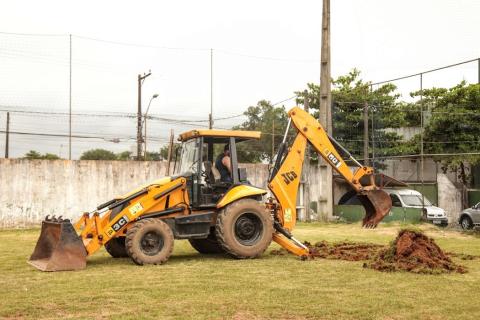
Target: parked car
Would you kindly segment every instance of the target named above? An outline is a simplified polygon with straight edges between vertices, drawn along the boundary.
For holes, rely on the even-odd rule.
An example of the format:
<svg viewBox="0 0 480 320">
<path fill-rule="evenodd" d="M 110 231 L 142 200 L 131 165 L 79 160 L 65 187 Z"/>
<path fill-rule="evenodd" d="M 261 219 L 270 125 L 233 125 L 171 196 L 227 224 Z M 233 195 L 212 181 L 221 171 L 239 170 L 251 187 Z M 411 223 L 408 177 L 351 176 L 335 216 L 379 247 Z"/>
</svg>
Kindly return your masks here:
<svg viewBox="0 0 480 320">
<path fill-rule="evenodd" d="M 462 228 L 466 230 L 471 229 L 475 226 L 480 226 L 480 203 L 478 203 L 470 208 L 465 209 L 460 215 L 459 221 L 458 221 Z"/>
<path fill-rule="evenodd" d="M 399 189 L 391 188 L 384 188 L 383 190 L 389 194 L 392 200 L 392 207 L 411 208 L 423 208 L 422 220 L 438 225 L 444 226 L 448 225 L 448 219 L 445 210 L 435 206 L 425 197 L 422 198 L 422 194 L 416 190 L 404 188 Z M 354 193 L 348 192 L 339 200 L 339 204 L 347 204 L 354 205 L 361 203 Z"/>
<path fill-rule="evenodd" d="M 448 219 L 445 210 L 441 208 L 434 206 L 424 195 L 422 200 L 422 194 L 416 190 L 408 189 L 395 189 L 385 188 L 384 190 L 389 194 L 392 200 L 392 207 L 413 208 L 423 208 L 423 220 L 435 224 L 444 226 L 448 225 Z"/>
</svg>

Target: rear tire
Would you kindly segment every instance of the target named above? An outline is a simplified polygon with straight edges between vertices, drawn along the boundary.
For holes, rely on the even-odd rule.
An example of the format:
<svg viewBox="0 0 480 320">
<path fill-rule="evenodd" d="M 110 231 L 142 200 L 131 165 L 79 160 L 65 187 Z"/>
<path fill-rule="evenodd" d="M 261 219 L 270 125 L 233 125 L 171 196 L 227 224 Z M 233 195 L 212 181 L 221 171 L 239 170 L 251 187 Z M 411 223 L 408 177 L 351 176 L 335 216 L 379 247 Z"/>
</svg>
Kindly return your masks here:
<svg viewBox="0 0 480 320">
<path fill-rule="evenodd" d="M 238 259 L 255 258 L 261 255 L 271 243 L 273 231 L 273 222 L 270 213 L 266 210 L 265 206 L 252 199 L 241 199 L 229 205 L 218 214 L 216 225 L 216 235 L 220 245 L 226 253 Z"/>
<path fill-rule="evenodd" d="M 225 252 L 219 243 L 215 233 L 215 229 L 216 228 L 212 227 L 209 235 L 207 238 L 203 239 L 189 239 L 189 241 L 192 247 L 198 252 L 202 254 L 220 254 L 225 253 Z"/>
<path fill-rule="evenodd" d="M 123 258 L 128 257 L 128 254 L 126 250 L 125 243 L 125 237 L 117 237 L 111 239 L 105 244 L 105 248 L 108 253 L 114 258 Z"/>
<path fill-rule="evenodd" d="M 469 230 L 473 228 L 473 223 L 470 217 L 466 216 L 462 217 L 460 222 L 462 229 L 467 230 Z"/>
<path fill-rule="evenodd" d="M 166 223 L 161 220 L 153 218 L 145 219 L 134 223 L 133 227 L 128 229 L 126 237 L 126 251 L 135 263 L 139 265 L 150 264 L 161 264 L 167 261 L 173 250 L 174 242 L 174 238 L 172 230 Z"/>
</svg>

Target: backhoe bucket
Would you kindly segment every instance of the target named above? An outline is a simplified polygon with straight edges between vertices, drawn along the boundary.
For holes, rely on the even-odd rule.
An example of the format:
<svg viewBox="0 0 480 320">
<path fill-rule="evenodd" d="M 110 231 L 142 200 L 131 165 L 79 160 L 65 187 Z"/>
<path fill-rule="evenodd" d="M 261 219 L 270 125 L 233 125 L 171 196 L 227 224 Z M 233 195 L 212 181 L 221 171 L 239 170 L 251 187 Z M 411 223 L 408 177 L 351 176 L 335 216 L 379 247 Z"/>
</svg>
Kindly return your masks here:
<svg viewBox="0 0 480 320">
<path fill-rule="evenodd" d="M 372 191 L 367 191 L 363 194 L 358 196 L 361 202 L 365 209 L 366 214 L 363 220 L 362 225 L 367 228 L 375 228 L 378 224 L 389 212 L 392 206 L 391 198 L 385 191 L 381 190 L 370 190 Z"/>
<path fill-rule="evenodd" d="M 42 223 L 41 233 L 34 250 L 28 262 L 29 264 L 42 271 L 55 271 L 78 270 L 86 268 L 86 259 L 87 253 L 85 248 L 81 239 L 77 234 L 73 226 L 68 219 L 64 220 L 58 218 L 48 219 L 48 216 Z"/>
</svg>

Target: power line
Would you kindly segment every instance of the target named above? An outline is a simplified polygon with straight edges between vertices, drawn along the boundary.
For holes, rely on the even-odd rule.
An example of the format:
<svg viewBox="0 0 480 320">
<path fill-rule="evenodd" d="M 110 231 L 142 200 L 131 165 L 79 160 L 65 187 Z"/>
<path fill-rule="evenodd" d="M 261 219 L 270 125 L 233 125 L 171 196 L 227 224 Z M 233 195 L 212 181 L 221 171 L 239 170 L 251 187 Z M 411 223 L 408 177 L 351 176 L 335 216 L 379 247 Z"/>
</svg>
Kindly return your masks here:
<svg viewBox="0 0 480 320">
<path fill-rule="evenodd" d="M 91 41 L 116 45 L 133 47 L 144 48 L 168 50 L 194 51 L 198 51 L 205 52 L 210 51 L 212 48 L 192 47 L 174 47 L 145 44 L 110 40 L 91 37 L 84 36 L 80 35 L 72 34 L 71 36 L 74 38 Z M 264 56 L 241 53 L 224 49 L 219 49 L 213 48 L 215 51 L 228 55 L 230 55 L 256 59 L 285 62 L 304 63 L 313 63 L 318 64 L 318 60 L 295 59 L 280 57 Z M 51 36 L 56 37 L 63 37 L 67 38 L 70 34 L 46 34 L 24 33 L 20 33 L 0 32 L 0 34 L 6 35 L 21 36 L 28 36 L 33 37 L 37 36 L 42 37 L 47 37 Z"/>
<path fill-rule="evenodd" d="M 422 75 L 423 74 L 429 73 L 452 67 L 461 65 L 473 62 L 478 62 L 480 58 L 477 58 L 465 61 L 464 61 L 433 69 L 432 69 L 425 71 L 400 77 L 388 80 L 372 83 L 369 85 L 377 85 L 392 82 L 409 78 Z"/>
</svg>

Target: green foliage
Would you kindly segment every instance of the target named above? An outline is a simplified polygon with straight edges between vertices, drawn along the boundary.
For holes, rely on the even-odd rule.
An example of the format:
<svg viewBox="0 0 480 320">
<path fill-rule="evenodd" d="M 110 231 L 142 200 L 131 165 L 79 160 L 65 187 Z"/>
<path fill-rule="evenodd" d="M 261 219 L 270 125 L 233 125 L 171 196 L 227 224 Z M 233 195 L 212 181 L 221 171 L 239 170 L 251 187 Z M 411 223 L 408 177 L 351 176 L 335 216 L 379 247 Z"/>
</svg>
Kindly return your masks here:
<svg viewBox="0 0 480 320">
<path fill-rule="evenodd" d="M 147 161 L 160 161 L 161 159 L 161 157 L 160 152 L 149 152 L 147 151 L 146 155 L 144 160 Z"/>
<path fill-rule="evenodd" d="M 463 153 L 471 153 L 480 152 L 480 84 L 475 84 L 467 85 L 464 81 L 450 89 L 440 88 L 425 89 L 422 91 L 412 92 L 412 97 L 423 97 L 422 101 L 418 100 L 415 105 L 418 111 L 423 104 L 425 127 L 423 141 L 424 139 L 424 152 L 428 154 Z M 468 163 L 472 165 L 480 164 L 480 155 L 453 155 L 448 157 L 437 157 L 438 160 L 442 162 L 444 170 L 451 170 L 459 172 L 459 178 L 464 184 L 468 184 L 470 177 L 466 164 Z M 414 141 L 419 141 L 420 137 L 416 136 Z"/>
<path fill-rule="evenodd" d="M 117 160 L 117 155 L 111 151 L 103 149 L 94 149 L 83 152 L 80 158 L 80 160 Z"/>
<path fill-rule="evenodd" d="M 284 107 L 273 107 L 270 101 L 262 100 L 255 106 L 251 106 L 243 113 L 248 117 L 245 122 L 240 125 L 232 129 L 238 130 L 261 131 L 263 135 L 259 141 L 249 141 L 237 144 L 237 155 L 240 162 L 253 162 L 272 161 L 272 138 L 274 152 L 280 143 L 288 121 L 288 116 Z"/>
<path fill-rule="evenodd" d="M 348 74 L 333 80 L 332 99 L 333 103 L 332 110 L 333 137 L 345 147 L 354 157 L 363 158 L 363 140 L 364 129 L 363 114 L 365 105 L 368 105 L 370 122 L 373 114 L 376 127 L 385 128 L 397 128 L 410 125 L 410 121 L 405 112 L 399 112 L 407 108 L 406 104 L 398 101 L 399 95 L 396 91 L 396 86 L 392 84 L 386 84 L 372 90 L 370 83 L 362 81 L 359 70 L 355 69 Z M 377 156 L 381 156 L 397 154 L 401 151 L 401 136 L 394 132 L 387 132 L 383 130 L 375 130 L 375 140 L 380 141 L 381 144 L 376 145 L 375 152 Z M 297 102 L 303 104 L 306 96 L 309 100 L 309 106 L 314 117 L 319 118 L 319 103 L 320 89 L 318 84 L 308 83 L 306 91 L 295 92 L 298 96 Z M 370 142 L 372 138 L 372 130 L 369 130 Z"/>
<path fill-rule="evenodd" d="M 165 145 L 160 149 L 160 160 L 168 160 L 168 154 L 169 144 Z M 176 151 L 181 145 L 180 143 L 174 143 L 173 146 L 172 157 L 172 161 L 173 161 L 175 157 Z"/>
<path fill-rule="evenodd" d="M 125 161 L 128 160 L 132 160 L 132 152 L 128 151 L 124 151 L 117 154 L 117 160 Z"/>
<path fill-rule="evenodd" d="M 24 158 L 27 159 L 39 159 L 54 160 L 61 159 L 59 156 L 51 153 L 47 153 L 43 154 L 43 155 L 36 151 L 32 150 L 29 151 L 29 152 L 25 154 Z"/>
</svg>

